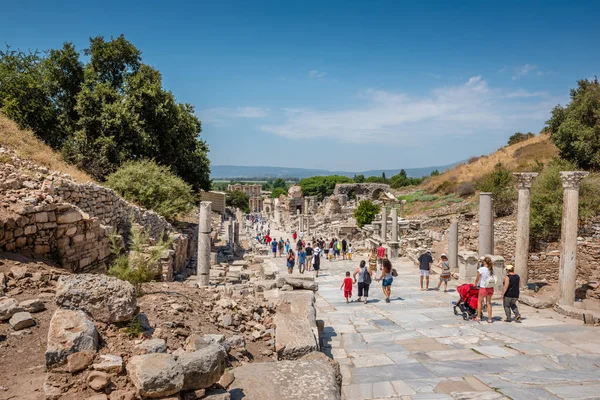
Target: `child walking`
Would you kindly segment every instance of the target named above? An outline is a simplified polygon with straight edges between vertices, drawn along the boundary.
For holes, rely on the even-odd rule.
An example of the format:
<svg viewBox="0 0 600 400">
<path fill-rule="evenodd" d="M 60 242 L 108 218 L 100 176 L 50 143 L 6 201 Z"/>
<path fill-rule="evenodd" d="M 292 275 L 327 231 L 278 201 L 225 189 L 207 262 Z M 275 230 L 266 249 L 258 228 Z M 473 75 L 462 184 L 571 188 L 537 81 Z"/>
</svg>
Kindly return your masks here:
<svg viewBox="0 0 600 400">
<path fill-rule="evenodd" d="M 348 260 L 352 260 L 353 249 L 352 248 L 352 244 L 350 244 L 349 243 L 347 252 L 348 258 Z"/>
<path fill-rule="evenodd" d="M 439 282 L 435 290 L 439 290 L 442 283 L 443 281 L 444 285 L 444 292 L 447 292 L 447 285 L 451 278 L 451 275 L 450 268 L 447 255 L 444 253 L 442 254 L 441 255 L 441 260 L 439 264 L 438 265 L 441 269 L 441 276 L 440 274 Z"/>
<path fill-rule="evenodd" d="M 350 276 L 350 272 L 348 271 L 347 270 L 345 278 L 340 288 L 344 290 L 344 296 L 346 300 L 346 303 L 349 303 L 349 299 L 350 299 L 352 295 L 352 291 L 353 281 L 351 277 Z"/>
</svg>

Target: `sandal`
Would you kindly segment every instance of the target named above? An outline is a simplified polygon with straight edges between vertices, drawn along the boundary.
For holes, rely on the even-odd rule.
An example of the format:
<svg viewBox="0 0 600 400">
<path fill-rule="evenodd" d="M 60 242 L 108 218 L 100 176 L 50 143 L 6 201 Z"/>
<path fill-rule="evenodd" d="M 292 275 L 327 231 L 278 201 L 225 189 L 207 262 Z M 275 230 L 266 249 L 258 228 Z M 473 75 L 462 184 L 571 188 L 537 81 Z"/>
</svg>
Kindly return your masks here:
<svg viewBox="0 0 600 400">
<path fill-rule="evenodd" d="M 515 317 L 514 320 L 515 322 L 519 322 L 521 318 L 521 316 L 519 315 Z"/>
</svg>

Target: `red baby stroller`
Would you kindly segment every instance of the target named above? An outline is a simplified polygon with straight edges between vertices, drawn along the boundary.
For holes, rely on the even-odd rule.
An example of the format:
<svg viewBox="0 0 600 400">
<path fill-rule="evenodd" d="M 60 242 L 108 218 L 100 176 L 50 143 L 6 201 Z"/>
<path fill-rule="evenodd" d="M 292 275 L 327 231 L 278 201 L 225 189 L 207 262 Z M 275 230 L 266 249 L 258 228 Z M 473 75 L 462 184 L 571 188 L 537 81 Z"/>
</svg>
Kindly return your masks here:
<svg viewBox="0 0 600 400">
<path fill-rule="evenodd" d="M 457 315 L 461 314 L 464 320 L 475 319 L 477 311 L 478 301 L 479 288 L 472 284 L 464 284 L 457 287 L 456 289 L 460 296 L 459 302 L 453 302 L 454 306 L 454 314 Z"/>
</svg>

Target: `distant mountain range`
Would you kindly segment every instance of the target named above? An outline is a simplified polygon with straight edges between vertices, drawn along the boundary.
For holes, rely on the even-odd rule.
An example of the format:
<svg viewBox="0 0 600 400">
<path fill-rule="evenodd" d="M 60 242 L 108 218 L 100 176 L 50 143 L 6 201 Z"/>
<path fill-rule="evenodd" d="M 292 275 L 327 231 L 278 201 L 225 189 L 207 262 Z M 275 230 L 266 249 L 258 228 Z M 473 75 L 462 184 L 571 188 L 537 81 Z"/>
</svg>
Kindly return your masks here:
<svg viewBox="0 0 600 400">
<path fill-rule="evenodd" d="M 323 169 L 288 168 L 284 167 L 264 166 L 246 166 L 224 165 L 211 165 L 211 179 L 250 178 L 260 178 L 264 179 L 275 178 L 297 178 L 301 179 L 314 176 L 335 175 L 339 175 L 351 177 L 362 174 L 366 177 L 373 176 L 381 176 L 384 171 L 388 178 L 399 173 L 400 169 L 373 170 L 356 172 L 338 171 L 331 171 Z M 421 177 L 430 175 L 432 171 L 438 170 L 440 173 L 458 164 L 454 163 L 449 165 L 418 168 L 405 168 L 408 177 Z"/>
</svg>

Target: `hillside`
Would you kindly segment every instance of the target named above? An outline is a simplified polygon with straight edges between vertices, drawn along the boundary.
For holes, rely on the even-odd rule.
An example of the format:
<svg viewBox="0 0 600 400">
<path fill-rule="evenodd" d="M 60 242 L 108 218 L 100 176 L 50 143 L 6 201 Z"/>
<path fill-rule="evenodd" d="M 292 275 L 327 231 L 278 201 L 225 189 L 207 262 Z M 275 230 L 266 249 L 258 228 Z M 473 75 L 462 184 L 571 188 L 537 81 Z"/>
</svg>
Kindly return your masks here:
<svg viewBox="0 0 600 400">
<path fill-rule="evenodd" d="M 0 146 L 8 148 L 14 151 L 22 158 L 52 170 L 71 175 L 70 176 L 76 181 L 81 183 L 85 182 L 94 181 L 91 177 L 77 168 L 65 162 L 61 155 L 45 144 L 30 131 L 21 129 L 11 120 L 0 114 Z M 0 153 L 0 162 L 8 162 L 2 159 L 3 155 Z"/>
<path fill-rule="evenodd" d="M 473 158 L 466 162 L 459 164 L 452 168 L 437 176 L 431 177 L 424 182 L 421 187 L 428 191 L 437 191 L 443 183 L 447 187 L 448 182 L 458 184 L 476 181 L 493 170 L 494 166 L 499 163 L 503 164 L 508 168 L 515 171 L 530 171 L 535 167 L 537 163 L 546 163 L 554 157 L 558 155 L 558 150 L 551 141 L 549 135 L 543 134 L 510 146 L 506 146 L 491 154 Z"/>
<path fill-rule="evenodd" d="M 315 176 L 338 175 L 350 177 L 363 174 L 365 177 L 374 176 L 381 176 L 384 172 L 388 178 L 399 173 L 400 169 L 373 170 L 352 172 L 344 171 L 333 171 L 322 169 L 291 168 L 271 166 L 246 166 L 224 165 L 213 165 L 211 168 L 211 178 L 216 179 L 239 178 L 297 178 L 301 179 Z M 441 172 L 446 170 L 457 164 L 450 165 L 425 167 L 421 168 L 405 168 L 408 177 L 418 178 L 430 175 L 432 171 L 437 170 Z"/>
</svg>

